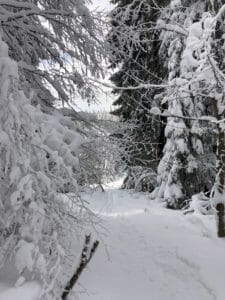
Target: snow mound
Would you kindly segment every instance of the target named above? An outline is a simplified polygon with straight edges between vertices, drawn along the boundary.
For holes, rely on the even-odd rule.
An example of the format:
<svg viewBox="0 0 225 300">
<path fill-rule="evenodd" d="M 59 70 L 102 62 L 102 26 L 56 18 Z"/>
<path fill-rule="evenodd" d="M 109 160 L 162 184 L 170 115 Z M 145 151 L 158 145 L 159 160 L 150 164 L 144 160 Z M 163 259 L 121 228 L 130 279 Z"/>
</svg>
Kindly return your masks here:
<svg viewBox="0 0 225 300">
<path fill-rule="evenodd" d="M 15 287 L 8 287 L 1 285 L 0 288 L 0 300 L 39 300 L 39 298 L 41 291 L 41 287 L 37 282 L 33 281 L 31 282 L 27 282 L 22 285 L 23 286 Z"/>
</svg>

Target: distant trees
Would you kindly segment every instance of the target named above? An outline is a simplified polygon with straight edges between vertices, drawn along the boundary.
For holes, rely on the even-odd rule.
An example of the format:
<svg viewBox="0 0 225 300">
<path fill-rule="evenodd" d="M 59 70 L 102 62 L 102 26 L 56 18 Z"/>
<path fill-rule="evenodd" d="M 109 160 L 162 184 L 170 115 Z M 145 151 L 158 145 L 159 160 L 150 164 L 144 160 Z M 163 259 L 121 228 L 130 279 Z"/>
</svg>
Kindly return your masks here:
<svg viewBox="0 0 225 300">
<path fill-rule="evenodd" d="M 86 115 L 85 119 L 87 118 L 92 126 L 85 129 L 86 135 L 87 135 L 82 144 L 79 158 L 80 162 L 80 173 L 78 181 L 82 187 L 88 187 L 93 184 L 100 184 L 112 181 L 119 172 L 119 157 L 120 153 L 118 145 L 114 139 L 111 134 L 118 130 L 118 123 L 115 118 L 108 113 L 84 113 L 81 115 Z"/>
</svg>

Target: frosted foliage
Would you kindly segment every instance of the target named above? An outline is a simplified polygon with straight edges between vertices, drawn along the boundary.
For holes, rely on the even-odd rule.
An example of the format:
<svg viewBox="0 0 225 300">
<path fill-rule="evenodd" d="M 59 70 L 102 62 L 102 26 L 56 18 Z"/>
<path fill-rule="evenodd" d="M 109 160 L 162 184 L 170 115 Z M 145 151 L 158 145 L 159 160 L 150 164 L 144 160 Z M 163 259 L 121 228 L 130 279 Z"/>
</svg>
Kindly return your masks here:
<svg viewBox="0 0 225 300">
<path fill-rule="evenodd" d="M 172 184 L 165 186 L 164 197 L 166 197 L 169 207 L 170 205 L 172 206 L 174 202 L 175 199 L 180 199 L 182 196 L 182 187 L 180 185 L 176 184 Z"/>
<path fill-rule="evenodd" d="M 181 6 L 182 5 L 181 0 L 172 0 L 170 6 L 172 9 L 178 6 Z"/>
<path fill-rule="evenodd" d="M 164 77 L 166 73 L 163 66 L 159 68 L 163 60 L 158 54 L 160 46 L 159 36 L 161 31 L 156 29 L 157 16 L 161 13 L 157 6 L 159 1 L 138 0 L 132 1 L 116 0 L 114 1 L 115 6 L 110 15 L 110 29 L 107 36 L 111 66 L 113 69 L 113 73 L 110 79 L 116 87 L 122 87 L 126 89 L 114 88 L 113 93 L 116 97 L 113 103 L 113 109 L 112 113 L 120 118 L 121 124 L 120 134 L 114 132 L 120 146 L 121 165 L 124 165 L 127 171 L 127 176 L 124 181 L 124 188 L 139 188 L 142 186 L 143 190 L 155 188 L 152 184 L 153 180 L 149 180 L 150 174 L 143 178 L 141 174 L 153 173 L 156 171 L 159 157 L 161 156 L 162 148 L 163 124 L 159 122 L 161 113 L 160 108 L 160 99 L 158 85 L 163 82 L 159 79 Z M 150 182 L 146 185 L 144 182 Z M 148 86 L 149 82 L 152 87 Z M 139 87 L 143 84 L 143 88 Z"/>
<path fill-rule="evenodd" d="M 23 272 L 26 267 L 31 273 L 33 270 L 34 260 L 32 256 L 32 255 L 34 252 L 34 244 L 32 243 L 27 242 L 24 240 L 20 240 L 17 245 L 17 247 L 15 257 L 15 263 L 18 271 L 21 273 Z"/>
<path fill-rule="evenodd" d="M 160 109 L 157 107 L 153 107 L 150 109 L 150 113 L 154 115 L 160 115 L 161 113 Z"/>
<path fill-rule="evenodd" d="M 158 177 L 160 197 L 168 201 L 168 205 L 174 208 L 181 206 L 185 198 L 191 196 L 187 190 L 186 178 L 189 173 L 195 174 L 201 169 L 200 160 L 200 156 L 205 153 L 203 143 L 208 143 L 205 139 L 202 123 L 199 123 L 198 119 L 207 114 L 204 99 L 200 94 L 204 94 L 206 89 L 206 85 L 211 85 L 215 82 L 215 78 L 212 68 L 209 67 L 208 58 L 208 54 L 210 50 L 210 43 L 208 43 L 212 34 L 213 25 L 213 19 L 209 13 L 205 13 L 201 3 L 199 1 L 191 5 L 184 10 L 179 7 L 179 1 L 172 1 L 170 11 L 170 23 L 182 26 L 185 24 L 187 34 L 182 35 L 172 32 L 162 32 L 161 36 L 162 42 L 161 51 L 167 51 L 169 57 L 168 62 L 169 73 L 168 78 L 170 86 L 162 102 L 168 104 L 168 115 L 180 116 L 181 118 L 168 117 L 165 132 L 167 140 L 163 151 L 164 155 L 158 169 Z M 194 21 L 195 17 L 194 13 L 202 12 L 202 16 L 199 22 Z M 186 121 L 186 117 L 194 118 Z M 204 79 L 204 84 L 200 81 Z M 199 192 L 193 190 L 192 192 Z"/>
<path fill-rule="evenodd" d="M 20 274 L 26 277 L 29 273 L 43 282 L 44 289 L 41 299 L 55 299 L 55 294 L 61 288 L 60 277 L 60 269 L 65 259 L 65 251 L 61 245 L 70 231 L 67 216 L 68 210 L 73 214 L 66 204 L 59 201 L 58 193 L 71 193 L 67 196 L 72 204 L 81 207 L 80 201 L 76 195 L 77 189 L 76 175 L 79 171 L 79 156 L 82 139 L 78 133 L 74 122 L 58 113 L 45 114 L 37 107 L 31 106 L 30 101 L 19 88 L 19 80 L 17 64 L 7 56 L 7 45 L 0 39 L 0 167 L 0 178 L 1 182 L 0 197 L 1 208 L 0 213 L 0 257 L 2 265 L 9 259 L 15 262 L 15 266 Z"/>
<path fill-rule="evenodd" d="M 100 39 L 102 35 L 101 28 L 96 21 L 98 18 L 91 13 L 85 3 L 90 1 L 72 0 L 65 0 L 61 1 L 55 0 L 28 0 L 24 1 L 16 0 L 11 1 L 1 1 L 0 12 L 1 29 L 4 39 L 9 47 L 9 56 L 19 63 L 19 69 L 23 85 L 26 90 L 32 89 L 37 96 L 34 101 L 38 101 L 43 105 L 53 105 L 55 101 L 61 100 L 65 102 L 72 100 L 71 96 L 78 95 L 90 100 L 94 97 L 94 86 L 83 77 L 88 76 L 100 76 L 102 72 L 101 65 L 101 57 L 103 49 Z"/>
</svg>

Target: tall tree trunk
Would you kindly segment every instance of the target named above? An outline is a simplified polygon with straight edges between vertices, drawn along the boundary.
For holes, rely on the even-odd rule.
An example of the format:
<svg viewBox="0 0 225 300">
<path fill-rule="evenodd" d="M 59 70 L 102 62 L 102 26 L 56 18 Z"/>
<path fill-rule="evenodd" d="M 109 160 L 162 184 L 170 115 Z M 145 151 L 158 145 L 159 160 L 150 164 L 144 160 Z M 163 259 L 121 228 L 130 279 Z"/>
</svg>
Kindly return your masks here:
<svg viewBox="0 0 225 300">
<path fill-rule="evenodd" d="M 219 123 L 217 127 L 218 131 L 217 155 L 217 170 L 218 168 L 217 174 L 213 199 L 213 202 L 216 208 L 217 212 L 217 231 L 218 237 L 225 237 L 225 221 L 224 217 L 225 213 L 225 136 L 224 123 L 222 122 L 223 123 Z M 218 121 L 224 119 L 225 117 L 225 111 L 221 112 L 219 112 L 218 104 L 219 100 L 215 101 L 214 110 L 215 115 Z"/>
</svg>

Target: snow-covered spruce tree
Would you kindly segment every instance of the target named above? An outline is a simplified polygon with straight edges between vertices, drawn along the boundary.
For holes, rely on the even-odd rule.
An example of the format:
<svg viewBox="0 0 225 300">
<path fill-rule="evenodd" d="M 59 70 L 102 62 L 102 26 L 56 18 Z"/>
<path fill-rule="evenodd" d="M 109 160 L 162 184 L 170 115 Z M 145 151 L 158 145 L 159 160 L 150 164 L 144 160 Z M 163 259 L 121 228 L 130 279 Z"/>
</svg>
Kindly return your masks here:
<svg viewBox="0 0 225 300">
<path fill-rule="evenodd" d="M 43 113 L 39 107 L 32 106 L 20 87 L 17 63 L 8 57 L 8 46 L 0 39 L 0 46 L 0 164 L 0 179 L 1 183 L 0 196 L 0 256 L 1 268 L 11 260 L 17 270 L 20 284 L 24 279 L 37 278 L 43 286 L 43 293 L 39 299 L 57 299 L 63 287 L 62 276 L 64 265 L 68 265 L 69 237 L 71 233 L 69 219 L 82 223 L 79 218 L 82 203 L 77 196 L 77 183 L 74 176 L 79 172 L 79 146 L 82 140 L 73 122 L 69 119 L 56 112 L 51 115 Z M 63 203 L 60 194 L 65 193 L 67 201 Z"/>
<path fill-rule="evenodd" d="M 37 96 L 36 101 L 41 102 L 46 105 L 51 105 L 56 101 L 60 100 L 65 102 L 69 100 L 74 99 L 74 95 L 80 95 L 90 101 L 94 96 L 91 84 L 88 83 L 84 76 L 96 76 L 100 75 L 101 55 L 99 37 L 101 36 L 100 29 L 97 25 L 97 16 L 92 15 L 86 5 L 86 0 L 24 0 L 26 1 L 15 0 L 5 1 L 0 2 L 0 21 L 4 39 L 9 47 L 9 56 L 18 62 L 22 82 L 25 90 L 31 89 Z"/>
<path fill-rule="evenodd" d="M 189 79 L 189 84 L 193 86 L 194 93 L 203 95 L 203 99 L 210 101 L 213 108 L 211 116 L 205 116 L 201 118 L 213 124 L 217 124 L 217 131 L 214 130 L 214 134 L 217 139 L 217 174 L 212 195 L 212 204 L 218 215 L 217 223 L 218 237 L 225 237 L 225 224 L 224 222 L 225 208 L 225 129 L 224 125 L 225 119 L 225 102 L 225 92 L 224 88 L 225 84 L 225 66 L 224 62 L 225 46 L 225 30 L 223 25 L 225 18 L 225 1 L 222 1 L 215 6 L 211 5 L 211 10 L 201 16 L 200 20 L 190 25 L 188 32 L 188 35 L 186 47 L 186 59 L 189 58 L 189 62 L 192 66 L 195 62 L 195 71 Z M 208 130 L 212 130 L 212 126 L 208 126 Z"/>
<path fill-rule="evenodd" d="M 170 87 L 162 101 L 168 105 L 167 113 L 168 115 L 165 133 L 167 140 L 163 151 L 164 155 L 158 167 L 158 175 L 159 187 L 157 190 L 157 196 L 167 201 L 168 208 L 180 208 L 185 204 L 185 200 L 190 199 L 192 195 L 204 191 L 209 191 L 212 187 L 215 175 L 215 170 L 213 166 L 215 159 L 214 149 L 216 140 L 212 132 L 214 127 L 203 121 L 198 120 L 202 117 L 212 113 L 212 104 L 207 97 L 201 82 L 193 82 L 193 78 L 200 64 L 202 55 L 200 47 L 196 40 L 200 31 L 202 25 L 199 21 L 205 13 L 207 6 L 207 1 L 177 1 L 173 0 L 170 5 L 162 14 L 159 25 L 166 28 L 167 21 L 171 29 L 161 33 L 162 43 L 161 51 L 168 51 L 168 65 L 169 71 L 168 82 Z"/>
<path fill-rule="evenodd" d="M 116 6 L 113 10 L 110 15 L 111 24 L 109 33 L 107 37 L 109 45 L 111 68 L 120 68 L 111 77 L 111 81 L 118 87 L 134 87 L 140 84 L 149 82 L 154 83 L 161 83 L 166 71 L 160 63 L 158 52 L 160 45 L 158 37 L 160 32 L 154 29 L 156 21 L 160 11 L 159 7 L 164 5 L 169 1 L 159 1 L 137 0 L 133 1 L 116 0 L 112 1 Z M 126 179 L 125 186 L 133 188 L 135 185 L 135 170 L 142 173 L 141 169 L 155 170 L 158 162 L 158 158 L 161 157 L 164 138 L 163 131 L 163 126 L 158 116 L 153 116 L 149 113 L 149 109 L 153 106 L 158 106 L 159 103 L 155 96 L 160 93 L 159 89 L 150 88 L 152 89 L 122 90 L 116 89 L 112 92 L 119 96 L 114 103 L 115 109 L 112 113 L 120 117 L 121 122 L 127 122 L 128 124 L 124 130 L 122 139 L 118 139 L 123 151 L 123 159 L 129 171 Z"/>
<path fill-rule="evenodd" d="M 211 100 L 214 108 L 213 114 L 217 127 L 218 132 L 217 139 L 217 174 L 212 195 L 212 203 L 218 214 L 217 225 L 218 237 L 225 237 L 225 224 L 224 220 L 225 210 L 225 128 L 224 124 L 225 120 L 225 88 L 224 90 L 225 82 L 225 66 L 224 62 L 225 48 L 225 31 L 224 27 L 225 13 L 225 1 L 220 1 L 211 13 L 206 14 L 202 20 L 202 24 L 203 24 L 201 37 L 203 41 L 201 51 L 203 56 L 202 59 L 201 64 L 196 75 L 198 81 L 204 81 L 208 96 Z"/>
</svg>

